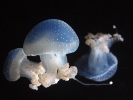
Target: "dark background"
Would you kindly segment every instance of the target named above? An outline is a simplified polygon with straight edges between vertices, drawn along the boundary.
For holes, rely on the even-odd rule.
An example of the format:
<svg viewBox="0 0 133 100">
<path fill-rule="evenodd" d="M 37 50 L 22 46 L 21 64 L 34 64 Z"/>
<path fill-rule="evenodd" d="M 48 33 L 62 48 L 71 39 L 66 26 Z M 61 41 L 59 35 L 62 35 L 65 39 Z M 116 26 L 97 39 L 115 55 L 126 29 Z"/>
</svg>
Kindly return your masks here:
<svg viewBox="0 0 133 100">
<path fill-rule="evenodd" d="M 0 49 L 1 53 L 0 58 L 0 99 L 3 100 L 9 99 L 16 100 L 36 100 L 34 99 L 41 100 L 74 100 L 78 99 L 79 100 L 110 100 L 114 99 L 125 100 L 133 100 L 133 70 L 132 66 L 133 60 L 132 61 L 133 53 L 133 44 L 132 40 L 133 36 L 133 3 L 125 1 L 119 2 L 115 0 L 103 2 L 94 0 L 85 2 L 82 0 L 49 0 L 45 2 L 45 0 L 40 1 L 20 0 L 16 1 L 10 0 L 1 0 L 0 3 L 0 43 L 1 47 Z M 98 32 L 104 32 L 113 34 L 114 32 L 112 25 L 116 25 L 120 34 L 124 37 L 124 42 L 115 43 L 111 49 L 114 55 L 116 55 L 119 61 L 117 73 L 110 79 L 102 83 L 106 83 L 113 80 L 114 84 L 111 86 L 84 86 L 80 84 L 73 80 L 66 82 L 61 80 L 59 83 L 48 88 L 43 88 L 45 87 L 40 86 L 38 91 L 31 90 L 28 86 L 30 82 L 26 78 L 22 78 L 15 82 L 10 82 L 6 80 L 4 76 L 2 71 L 3 69 L 4 61 L 9 51 L 16 48 L 20 48 L 23 46 L 23 42 L 26 36 L 31 29 L 37 24 L 42 21 L 48 19 L 52 19 L 50 18 L 58 19 L 62 20 L 66 22 L 74 29 L 78 36 L 80 41 L 80 45 L 78 49 L 75 53 L 68 55 L 68 60 L 70 65 L 74 65 L 74 62 L 82 55 L 86 53 L 90 50 L 84 43 L 84 36 L 89 32 L 95 33 Z M 81 80 L 88 83 L 96 83 L 85 79 L 79 76 L 76 77 Z M 34 58 L 31 60 L 38 60 L 38 58 Z"/>
</svg>

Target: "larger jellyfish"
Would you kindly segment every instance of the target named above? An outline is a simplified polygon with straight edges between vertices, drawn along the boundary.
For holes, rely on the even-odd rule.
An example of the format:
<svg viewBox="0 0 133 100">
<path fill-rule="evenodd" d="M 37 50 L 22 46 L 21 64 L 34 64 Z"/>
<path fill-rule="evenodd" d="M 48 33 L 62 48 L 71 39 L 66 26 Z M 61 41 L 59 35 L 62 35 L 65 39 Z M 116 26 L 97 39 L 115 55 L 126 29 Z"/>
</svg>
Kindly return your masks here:
<svg viewBox="0 0 133 100">
<path fill-rule="evenodd" d="M 78 67 L 78 74 L 87 78 L 91 80 L 99 82 L 104 81 L 110 78 L 116 73 L 117 67 L 118 62 L 116 57 L 110 52 L 110 48 L 114 42 L 119 41 L 123 41 L 123 38 L 117 33 L 112 36 L 113 35 L 107 34 L 99 33 L 95 35 L 94 35 L 91 33 L 90 33 L 85 37 L 86 41 L 86 45 L 90 46 L 91 50 L 90 53 L 83 55 L 76 63 L 77 69 Z"/>
</svg>

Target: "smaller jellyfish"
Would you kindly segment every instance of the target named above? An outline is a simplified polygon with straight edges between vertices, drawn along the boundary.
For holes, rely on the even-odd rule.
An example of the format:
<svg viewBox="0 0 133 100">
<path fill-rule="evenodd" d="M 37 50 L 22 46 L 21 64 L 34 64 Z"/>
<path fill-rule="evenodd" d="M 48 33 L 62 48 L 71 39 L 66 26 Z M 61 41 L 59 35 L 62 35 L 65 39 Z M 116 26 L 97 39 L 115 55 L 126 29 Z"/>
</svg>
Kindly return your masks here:
<svg viewBox="0 0 133 100">
<path fill-rule="evenodd" d="M 29 84 L 29 87 L 35 90 L 38 90 L 38 88 L 36 88 L 42 84 L 39 82 L 39 78 L 38 76 L 39 74 L 43 74 L 45 71 L 45 70 L 41 63 L 36 63 L 31 61 L 27 59 L 27 57 L 23 51 L 23 49 L 21 48 L 16 48 L 18 49 L 11 50 L 8 54 L 7 58 L 6 58 L 3 71 L 4 73 L 5 78 L 10 81 L 17 81 L 20 77 L 24 77 L 28 78 L 31 82 L 31 84 Z"/>
<path fill-rule="evenodd" d="M 90 53 L 88 53 L 82 56 L 76 63 L 76 65 L 78 69 L 78 74 L 85 77 L 86 78 L 94 81 L 101 82 L 107 80 L 113 76 L 116 73 L 117 67 L 118 62 L 116 57 L 110 52 L 110 48 L 114 42 L 121 41 L 125 40 L 120 36 L 122 35 L 117 34 L 117 33 L 112 36 L 113 35 L 108 34 L 98 33 L 95 35 L 94 35 L 91 33 L 90 33 L 86 36 L 85 37 L 86 41 L 85 42 L 86 45 L 90 46 L 91 50 L 90 49 Z"/>
</svg>

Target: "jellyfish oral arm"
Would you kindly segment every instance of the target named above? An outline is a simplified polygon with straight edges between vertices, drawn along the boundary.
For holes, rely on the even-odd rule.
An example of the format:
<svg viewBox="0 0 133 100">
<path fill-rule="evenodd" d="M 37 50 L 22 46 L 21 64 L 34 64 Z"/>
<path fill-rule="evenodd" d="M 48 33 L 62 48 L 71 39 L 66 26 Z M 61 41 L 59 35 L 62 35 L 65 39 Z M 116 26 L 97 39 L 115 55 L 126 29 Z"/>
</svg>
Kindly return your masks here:
<svg viewBox="0 0 133 100">
<path fill-rule="evenodd" d="M 31 82 L 31 84 L 29 84 L 29 87 L 34 90 L 38 90 L 38 86 L 42 85 L 41 84 L 39 81 L 39 74 L 41 74 L 45 73 L 45 70 L 41 63 L 35 63 L 31 61 L 27 60 L 29 59 L 24 59 L 22 63 L 21 64 L 20 71 L 20 75 L 21 77 L 25 77 L 29 79 Z"/>
<path fill-rule="evenodd" d="M 40 56 L 43 66 L 45 66 L 46 70 L 46 73 L 42 74 L 39 77 L 41 78 L 39 79 L 41 83 L 44 87 L 48 87 L 53 84 L 55 84 L 61 79 L 65 80 L 66 81 L 67 81 L 72 78 L 74 78 L 77 74 L 77 68 L 74 66 L 73 66 L 69 68 L 69 63 L 67 63 L 67 60 L 66 55 L 52 54 L 43 54 L 45 55 L 41 55 L 41 58 Z"/>
<path fill-rule="evenodd" d="M 59 80 L 57 77 L 57 71 L 61 65 L 62 67 L 64 63 L 65 64 L 67 61 L 67 60 L 66 56 L 62 56 L 55 54 L 44 54 L 40 56 L 41 62 L 42 60 L 42 65 L 45 67 L 46 71 L 47 72 L 39 76 L 40 77 L 40 81 L 44 87 L 48 87 L 52 85 L 53 84 L 57 83 Z"/>
<path fill-rule="evenodd" d="M 75 66 L 71 66 L 69 69 L 69 63 L 67 63 L 62 67 L 58 70 L 57 78 L 58 77 L 60 79 L 62 79 L 66 81 L 68 81 L 70 79 L 74 79 L 77 74 L 77 68 Z"/>
</svg>

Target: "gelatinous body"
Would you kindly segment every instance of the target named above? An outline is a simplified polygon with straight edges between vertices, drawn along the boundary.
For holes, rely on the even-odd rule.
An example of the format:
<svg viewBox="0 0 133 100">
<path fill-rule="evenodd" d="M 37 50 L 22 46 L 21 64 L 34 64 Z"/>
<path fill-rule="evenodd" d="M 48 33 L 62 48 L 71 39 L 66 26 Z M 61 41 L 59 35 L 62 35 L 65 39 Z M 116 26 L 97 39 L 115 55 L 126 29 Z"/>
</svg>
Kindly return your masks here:
<svg viewBox="0 0 133 100">
<path fill-rule="evenodd" d="M 42 75 L 39 75 L 45 80 L 43 85 L 44 87 L 48 87 L 56 81 L 56 77 L 61 78 L 59 79 L 69 80 L 69 74 L 73 74 L 68 70 L 75 70 L 71 72 L 74 72 L 76 76 L 77 69 L 75 68 L 77 67 L 73 68 L 75 69 L 67 67 L 66 64 L 69 66 L 67 60 L 66 54 L 75 52 L 77 49 L 79 45 L 79 40 L 75 32 L 66 22 L 56 19 L 50 19 L 43 21 L 35 26 L 29 33 L 26 38 L 24 42 L 23 48 L 26 55 L 40 55 L 40 58 L 43 66 L 45 67 L 46 71 L 47 72 Z M 60 73 L 56 73 L 58 72 L 62 72 L 60 71 L 66 69 L 70 72 L 67 72 L 67 75 L 63 75 L 63 72 L 62 75 L 56 75 Z M 66 79 L 63 77 L 66 76 Z"/>
<path fill-rule="evenodd" d="M 89 34 L 85 37 L 86 39 L 86 44 L 90 46 L 91 48 L 91 49 L 90 53 L 84 55 L 77 61 L 76 65 L 78 69 L 78 74 L 92 80 L 97 81 L 104 81 L 110 78 L 116 73 L 117 67 L 118 62 L 116 57 L 111 53 L 109 49 L 114 42 L 119 41 L 123 41 L 123 39 L 119 34 L 115 34 L 112 36 L 109 34 L 105 34 L 99 33 L 95 35 L 94 35 L 90 33 L 91 34 Z"/>
</svg>

